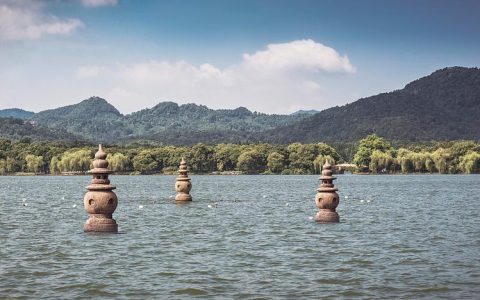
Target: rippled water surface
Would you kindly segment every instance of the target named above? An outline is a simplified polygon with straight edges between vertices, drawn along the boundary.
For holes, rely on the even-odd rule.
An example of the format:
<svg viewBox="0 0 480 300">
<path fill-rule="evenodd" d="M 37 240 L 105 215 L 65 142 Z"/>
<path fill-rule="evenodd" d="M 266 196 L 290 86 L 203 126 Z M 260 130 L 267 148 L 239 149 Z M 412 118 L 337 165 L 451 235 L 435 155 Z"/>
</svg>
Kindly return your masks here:
<svg viewBox="0 0 480 300">
<path fill-rule="evenodd" d="M 342 222 L 338 224 L 317 224 L 312 219 L 317 210 L 313 201 L 318 183 L 317 176 L 192 176 L 194 202 L 186 205 L 176 205 L 173 200 L 174 176 L 110 176 L 120 201 L 114 217 L 118 221 L 120 234 L 85 234 L 82 227 L 87 218 L 83 205 L 83 196 L 90 177 L 0 177 L 0 298 L 136 298 L 257 298 L 408 298 L 478 298 L 480 293 L 480 176 L 364 176 L 340 175 L 336 182 L 341 200 L 338 210 Z M 214 202 L 218 203 L 218 208 L 208 208 Z"/>
</svg>

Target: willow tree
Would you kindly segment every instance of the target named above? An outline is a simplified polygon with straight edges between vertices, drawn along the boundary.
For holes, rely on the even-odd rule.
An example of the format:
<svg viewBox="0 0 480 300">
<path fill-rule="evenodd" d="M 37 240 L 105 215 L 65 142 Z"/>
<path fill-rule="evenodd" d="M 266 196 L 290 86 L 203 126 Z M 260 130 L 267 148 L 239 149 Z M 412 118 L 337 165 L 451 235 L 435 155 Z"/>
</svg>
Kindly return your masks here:
<svg viewBox="0 0 480 300">
<path fill-rule="evenodd" d="M 41 156 L 36 156 L 31 154 L 27 154 L 25 158 L 27 170 L 29 172 L 38 173 L 41 169 L 43 166 L 43 157 Z"/>
<path fill-rule="evenodd" d="M 480 153 L 473 151 L 469 151 L 469 152 L 460 158 L 459 166 L 460 170 L 464 173 L 469 174 L 479 173 L 480 169 Z"/>
<path fill-rule="evenodd" d="M 130 164 L 130 161 L 128 157 L 122 153 L 118 152 L 113 154 L 108 154 L 106 159 L 109 163 L 109 169 L 115 172 L 122 172 L 127 171 L 128 168 Z"/>
<path fill-rule="evenodd" d="M 449 150 L 442 148 L 438 148 L 438 149 L 434 151 L 431 155 L 432 159 L 435 164 L 435 166 L 439 173 L 443 174 L 447 173 L 448 169 L 448 162 L 451 157 L 451 153 Z"/>
<path fill-rule="evenodd" d="M 394 163 L 394 159 L 390 151 L 385 152 L 378 150 L 374 150 L 371 155 L 370 158 L 370 163 L 369 168 L 372 172 L 377 173 L 381 172 L 385 169 L 385 172 L 390 171 L 391 167 Z"/>
</svg>

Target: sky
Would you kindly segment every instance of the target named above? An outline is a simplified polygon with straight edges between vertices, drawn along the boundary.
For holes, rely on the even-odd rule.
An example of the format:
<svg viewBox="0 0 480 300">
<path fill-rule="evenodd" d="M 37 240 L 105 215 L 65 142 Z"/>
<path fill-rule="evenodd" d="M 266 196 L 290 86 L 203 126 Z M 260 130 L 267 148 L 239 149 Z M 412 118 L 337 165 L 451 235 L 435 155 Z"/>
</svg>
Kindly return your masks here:
<svg viewBox="0 0 480 300">
<path fill-rule="evenodd" d="M 320 110 L 353 102 L 360 98 L 403 88 L 408 82 L 430 74 L 436 70 L 451 66 L 480 67 L 480 1 L 454 0 L 361 0 L 313 0 L 256 0 L 201 0 L 146 1 L 121 0 L 0 0 L 0 109 L 16 107 L 36 112 L 77 103 L 92 96 L 102 97 L 125 114 L 154 106 L 160 102 L 195 103 L 217 109 L 243 106 L 253 111 L 284 114 L 303 109 Z"/>
</svg>

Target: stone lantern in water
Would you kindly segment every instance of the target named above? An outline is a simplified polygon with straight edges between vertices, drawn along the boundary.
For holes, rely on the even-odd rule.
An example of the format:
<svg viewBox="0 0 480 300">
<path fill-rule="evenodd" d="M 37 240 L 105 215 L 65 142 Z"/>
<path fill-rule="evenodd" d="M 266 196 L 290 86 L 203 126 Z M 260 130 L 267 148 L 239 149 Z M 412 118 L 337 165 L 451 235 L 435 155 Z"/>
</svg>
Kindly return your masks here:
<svg viewBox="0 0 480 300">
<path fill-rule="evenodd" d="M 178 176 L 176 179 L 175 187 L 177 194 L 175 198 L 175 200 L 180 202 L 183 201 L 192 201 L 192 197 L 189 193 L 192 187 L 188 174 L 186 162 L 184 158 L 182 158 L 178 172 Z"/>
<path fill-rule="evenodd" d="M 336 192 L 338 189 L 334 187 L 333 181 L 337 177 L 333 177 L 332 166 L 327 160 L 324 165 L 322 170 L 322 174 L 320 178 L 321 182 L 320 187 L 318 188 L 315 200 L 316 205 L 319 209 L 319 212 L 316 214 L 315 219 L 317 222 L 328 223 L 335 222 L 339 222 L 339 216 L 335 209 L 339 203 L 339 196 Z"/>
<path fill-rule="evenodd" d="M 85 222 L 84 229 L 85 232 L 118 232 L 118 226 L 112 215 L 117 206 L 118 200 L 116 194 L 112 191 L 116 187 L 111 185 L 108 176 L 111 172 L 108 168 L 107 154 L 103 150 L 102 145 L 99 145 L 99 149 L 95 156 L 93 163 L 93 169 L 88 172 L 93 175 L 93 178 L 90 185 L 87 187 L 88 191 L 85 195 L 84 200 L 84 205 L 85 209 L 89 215 L 89 219 Z"/>
</svg>

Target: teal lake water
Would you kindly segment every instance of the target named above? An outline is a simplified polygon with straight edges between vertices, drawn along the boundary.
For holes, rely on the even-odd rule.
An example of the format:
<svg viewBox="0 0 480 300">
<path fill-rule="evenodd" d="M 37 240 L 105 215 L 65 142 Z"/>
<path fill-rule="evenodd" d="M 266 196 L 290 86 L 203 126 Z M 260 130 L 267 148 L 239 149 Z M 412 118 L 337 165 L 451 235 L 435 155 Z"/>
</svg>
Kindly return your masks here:
<svg viewBox="0 0 480 300">
<path fill-rule="evenodd" d="M 478 299 L 480 292 L 480 175 L 415 175 L 369 176 L 339 175 L 335 183 L 339 190 L 340 202 L 338 210 L 341 220 L 339 224 L 316 224 L 312 218 L 317 211 L 314 201 L 319 176 L 192 176 L 194 202 L 179 206 L 173 201 L 175 176 L 110 176 L 120 202 L 114 216 L 119 226 L 119 234 L 85 234 L 82 226 L 88 217 L 83 207 L 83 197 L 90 176 L 58 177 L 0 177 L 0 298 L 37 299 L 143 299 L 174 298 L 297 299 L 343 298 L 374 299 L 400 298 L 407 299 Z M 208 208 L 215 202 L 219 203 L 217 208 Z"/>
</svg>

